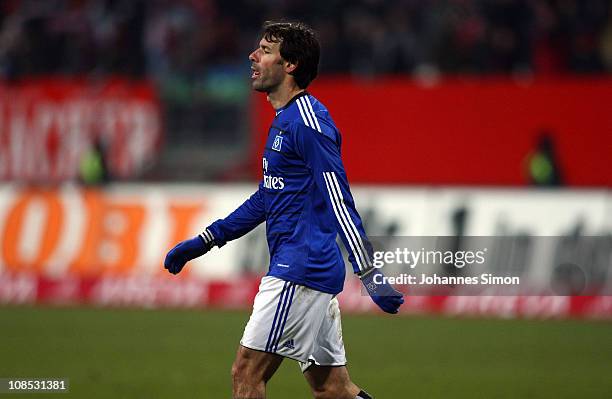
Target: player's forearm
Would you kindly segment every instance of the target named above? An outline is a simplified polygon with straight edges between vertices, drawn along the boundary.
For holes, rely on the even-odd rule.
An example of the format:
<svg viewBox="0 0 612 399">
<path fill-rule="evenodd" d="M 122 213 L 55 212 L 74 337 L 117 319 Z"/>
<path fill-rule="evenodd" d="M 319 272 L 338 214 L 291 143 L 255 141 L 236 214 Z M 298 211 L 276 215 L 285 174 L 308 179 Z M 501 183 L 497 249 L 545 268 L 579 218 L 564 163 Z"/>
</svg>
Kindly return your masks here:
<svg viewBox="0 0 612 399">
<path fill-rule="evenodd" d="M 250 232 L 262 222 L 266 217 L 250 218 L 243 218 L 229 217 L 225 219 L 219 219 L 207 227 L 205 231 L 208 231 L 214 241 L 214 245 L 221 247 L 228 242 L 239 238 Z"/>
<path fill-rule="evenodd" d="M 241 237 L 251 231 L 265 220 L 266 214 L 264 203 L 261 192 L 261 184 L 260 188 L 252 195 L 240 206 L 225 218 L 216 221 L 207 227 L 208 235 L 212 237 L 216 246 L 221 247 L 230 241 Z"/>
</svg>

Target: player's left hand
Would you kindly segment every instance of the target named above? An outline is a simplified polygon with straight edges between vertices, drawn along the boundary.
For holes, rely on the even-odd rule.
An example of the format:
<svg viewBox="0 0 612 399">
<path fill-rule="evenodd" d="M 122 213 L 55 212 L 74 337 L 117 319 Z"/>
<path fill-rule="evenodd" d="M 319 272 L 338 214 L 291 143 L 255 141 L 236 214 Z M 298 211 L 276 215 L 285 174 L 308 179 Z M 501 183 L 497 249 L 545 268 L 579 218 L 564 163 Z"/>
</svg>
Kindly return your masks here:
<svg viewBox="0 0 612 399">
<path fill-rule="evenodd" d="M 211 249 L 213 245 L 212 243 L 206 244 L 200 236 L 196 236 L 194 238 L 183 241 L 178 244 L 167 253 L 164 263 L 164 267 L 172 274 L 178 274 L 188 261 L 189 261 L 205 254 Z"/>
<path fill-rule="evenodd" d="M 388 313 L 394 314 L 398 313 L 399 307 L 404 303 L 403 294 L 393 288 L 393 287 L 381 278 L 385 276 L 377 268 L 376 270 L 371 271 L 360 277 L 360 278 L 372 300 L 384 311 Z M 375 275 L 380 277 L 375 279 Z M 378 281 L 381 284 L 377 284 Z"/>
</svg>

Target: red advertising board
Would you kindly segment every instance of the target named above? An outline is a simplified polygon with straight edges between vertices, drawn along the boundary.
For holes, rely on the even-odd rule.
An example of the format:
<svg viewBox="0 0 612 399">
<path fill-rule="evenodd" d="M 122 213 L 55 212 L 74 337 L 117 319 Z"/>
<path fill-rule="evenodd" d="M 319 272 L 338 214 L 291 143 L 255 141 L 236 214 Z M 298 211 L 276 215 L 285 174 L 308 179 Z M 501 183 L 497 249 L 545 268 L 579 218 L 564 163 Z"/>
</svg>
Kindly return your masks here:
<svg viewBox="0 0 612 399">
<path fill-rule="evenodd" d="M 22 305 L 27 304 L 56 304 L 67 305 L 82 304 L 98 306 L 159 307 L 204 307 L 249 309 L 259 286 L 259 278 L 246 276 L 230 280 L 210 280 L 184 276 L 157 275 L 105 276 L 87 278 L 72 276 L 54 278 L 28 273 L 0 274 L 0 304 Z M 401 314 L 440 314 L 450 316 L 466 316 L 541 319 L 575 318 L 609 320 L 612 316 L 612 297 L 608 296 L 407 296 L 405 304 L 399 309 Z M 355 279 L 347 283 L 339 298 L 343 311 L 352 313 L 379 312 L 375 304 L 361 291 L 361 282 Z"/>
<path fill-rule="evenodd" d="M 15 83 L 0 83 L 0 180 L 21 180 L 39 182 L 57 181 L 75 178 L 84 153 L 96 142 L 100 143 L 106 151 L 107 163 L 112 175 L 119 178 L 134 176 L 157 153 L 161 136 L 160 107 L 153 86 L 147 82 L 136 82 L 119 79 L 98 81 L 53 78 L 32 80 Z"/>
<path fill-rule="evenodd" d="M 612 118 L 609 113 L 612 102 L 612 78 L 568 78 L 548 80 L 518 81 L 504 78 L 446 79 L 432 85 L 401 78 L 369 81 L 357 81 L 344 78 L 321 78 L 308 89 L 328 107 L 343 136 L 343 159 L 351 182 L 405 184 L 522 185 L 527 183 L 525 168 L 526 156 L 534 149 L 540 130 L 547 129 L 552 133 L 557 149 L 561 172 L 566 184 L 576 186 L 612 186 L 612 169 L 609 158 L 612 148 Z M 264 96 L 254 93 L 256 131 L 253 157 L 255 161 L 261 157 L 265 134 L 275 114 Z M 260 162 L 253 162 L 253 174 L 260 176 Z"/>
</svg>

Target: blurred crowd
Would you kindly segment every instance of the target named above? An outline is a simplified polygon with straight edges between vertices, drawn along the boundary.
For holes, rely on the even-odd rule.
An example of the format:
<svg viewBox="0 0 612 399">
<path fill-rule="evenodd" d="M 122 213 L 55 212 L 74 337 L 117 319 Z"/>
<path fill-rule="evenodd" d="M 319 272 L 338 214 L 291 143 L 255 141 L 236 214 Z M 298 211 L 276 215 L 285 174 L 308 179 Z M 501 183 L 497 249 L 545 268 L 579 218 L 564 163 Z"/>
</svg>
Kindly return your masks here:
<svg viewBox="0 0 612 399">
<path fill-rule="evenodd" d="M 1 0 L 0 5 L 0 76 L 6 78 L 40 74 L 103 74 L 116 73 L 139 77 L 167 78 L 175 76 L 197 77 L 215 71 L 242 71 L 247 62 L 247 54 L 255 46 L 261 23 L 267 19 L 301 19 L 318 29 L 323 48 L 321 69 L 323 73 L 347 73 L 367 76 L 381 74 L 412 74 L 427 71 L 455 74 L 533 73 L 538 74 L 574 73 L 600 73 L 612 70 L 612 0 L 400 0 L 396 1 L 374 0 L 46 0 Z"/>
</svg>

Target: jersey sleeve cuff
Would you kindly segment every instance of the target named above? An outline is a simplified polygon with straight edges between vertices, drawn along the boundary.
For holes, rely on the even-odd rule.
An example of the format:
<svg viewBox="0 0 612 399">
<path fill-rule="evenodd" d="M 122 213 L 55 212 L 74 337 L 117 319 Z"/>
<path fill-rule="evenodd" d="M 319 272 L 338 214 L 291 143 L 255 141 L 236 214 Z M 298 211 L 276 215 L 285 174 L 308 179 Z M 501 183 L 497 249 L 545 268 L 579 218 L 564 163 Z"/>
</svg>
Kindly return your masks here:
<svg viewBox="0 0 612 399">
<path fill-rule="evenodd" d="M 215 244 L 215 238 L 213 234 L 211 233 L 209 229 L 207 229 L 199 235 L 202 239 L 206 245 L 210 245 L 211 246 Z"/>
<path fill-rule="evenodd" d="M 357 273 L 360 279 L 362 279 L 377 269 L 374 267 L 370 267 L 362 271 Z"/>
</svg>

